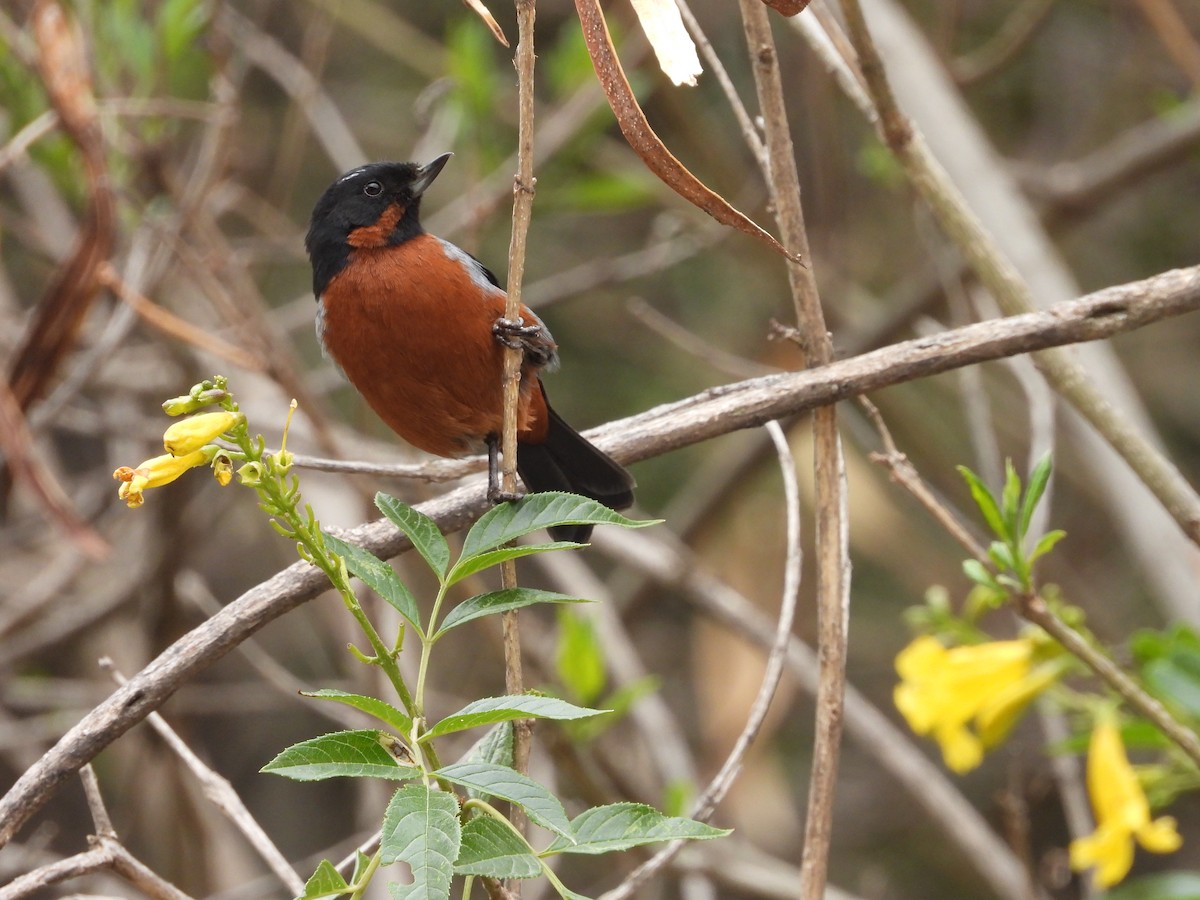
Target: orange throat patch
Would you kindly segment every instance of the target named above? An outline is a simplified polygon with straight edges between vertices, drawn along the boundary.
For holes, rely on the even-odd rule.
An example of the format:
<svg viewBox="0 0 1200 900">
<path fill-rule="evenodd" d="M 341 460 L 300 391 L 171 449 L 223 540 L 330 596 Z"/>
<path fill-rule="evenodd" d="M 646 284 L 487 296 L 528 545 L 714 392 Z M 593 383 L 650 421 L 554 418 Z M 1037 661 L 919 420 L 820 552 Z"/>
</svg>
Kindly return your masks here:
<svg viewBox="0 0 1200 900">
<path fill-rule="evenodd" d="M 351 231 L 347 237 L 347 243 L 351 246 L 357 248 L 377 248 L 385 246 L 406 208 L 398 203 L 392 203 L 383 212 L 373 225 L 361 227 Z"/>
</svg>

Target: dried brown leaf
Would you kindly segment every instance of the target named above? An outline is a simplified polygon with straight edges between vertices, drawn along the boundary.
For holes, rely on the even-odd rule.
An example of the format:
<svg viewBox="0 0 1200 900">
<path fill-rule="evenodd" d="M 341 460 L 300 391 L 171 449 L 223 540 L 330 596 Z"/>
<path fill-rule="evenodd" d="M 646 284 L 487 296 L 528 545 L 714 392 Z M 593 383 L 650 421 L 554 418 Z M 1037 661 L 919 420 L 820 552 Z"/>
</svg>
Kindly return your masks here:
<svg viewBox="0 0 1200 900">
<path fill-rule="evenodd" d="M 791 17 L 796 15 L 803 11 L 809 4 L 810 0 L 763 0 L 763 3 L 786 17 Z"/>
<path fill-rule="evenodd" d="M 82 36 L 77 24 L 58 3 L 51 0 L 39 0 L 32 11 L 31 24 L 37 50 L 38 69 L 50 99 L 68 131 L 77 136 L 94 130 L 97 125 L 97 112 L 92 83 Z"/>
<path fill-rule="evenodd" d="M 652 129 L 637 101 L 620 64 L 598 0 L 575 0 L 589 53 L 602 88 L 624 136 L 632 148 L 655 175 L 682 197 L 720 222 L 758 239 L 791 260 L 799 261 L 798 257 L 788 252 L 776 239 L 695 177 L 668 149 Z"/>
</svg>

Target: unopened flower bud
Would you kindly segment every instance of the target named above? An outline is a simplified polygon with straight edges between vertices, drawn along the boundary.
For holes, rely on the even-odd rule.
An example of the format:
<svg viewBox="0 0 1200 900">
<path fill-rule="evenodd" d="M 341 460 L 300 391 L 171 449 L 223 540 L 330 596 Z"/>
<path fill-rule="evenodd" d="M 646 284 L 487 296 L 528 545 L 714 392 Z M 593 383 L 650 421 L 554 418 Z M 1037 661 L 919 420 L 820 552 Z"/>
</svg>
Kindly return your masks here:
<svg viewBox="0 0 1200 900">
<path fill-rule="evenodd" d="M 241 419 L 241 414 L 225 411 L 220 411 L 201 414 L 184 419 L 171 425 L 164 434 L 164 447 L 173 456 L 184 456 L 197 450 L 235 426 Z"/>
</svg>

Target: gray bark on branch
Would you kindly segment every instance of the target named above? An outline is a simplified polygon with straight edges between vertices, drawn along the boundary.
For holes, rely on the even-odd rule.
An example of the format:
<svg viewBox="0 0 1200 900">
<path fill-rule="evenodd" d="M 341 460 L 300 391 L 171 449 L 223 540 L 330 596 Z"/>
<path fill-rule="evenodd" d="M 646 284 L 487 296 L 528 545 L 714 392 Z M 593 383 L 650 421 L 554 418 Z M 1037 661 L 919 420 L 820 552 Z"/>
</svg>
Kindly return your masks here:
<svg viewBox="0 0 1200 900">
<path fill-rule="evenodd" d="M 776 374 L 725 385 L 594 430 L 589 437 L 623 463 L 645 459 L 774 419 L 791 416 L 885 387 L 979 363 L 1058 346 L 1102 339 L 1200 309 L 1200 270 L 1199 266 L 1166 272 L 1138 282 L 1112 287 L 1038 312 L 988 321 L 901 343 L 814 369 Z M 328 586 L 321 572 L 306 564 L 297 562 L 247 592 L 174 643 L 109 698 L 90 712 L 14 784 L 0 802 L 0 846 L 4 846 L 66 780 L 126 731 L 160 706 L 182 683 L 216 661 L 263 626 L 321 593 Z M 419 506 L 446 531 L 461 529 L 488 507 L 482 483 L 473 483 Z M 344 536 L 386 560 L 411 546 L 389 522 L 381 520 L 355 527 Z"/>
</svg>

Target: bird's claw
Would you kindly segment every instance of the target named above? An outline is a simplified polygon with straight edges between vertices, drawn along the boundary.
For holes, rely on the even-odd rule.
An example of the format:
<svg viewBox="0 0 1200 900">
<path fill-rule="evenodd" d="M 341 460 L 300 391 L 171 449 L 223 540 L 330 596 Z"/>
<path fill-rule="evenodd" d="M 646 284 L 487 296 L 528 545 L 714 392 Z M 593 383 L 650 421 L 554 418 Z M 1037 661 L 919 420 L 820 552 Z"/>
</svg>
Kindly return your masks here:
<svg viewBox="0 0 1200 900">
<path fill-rule="evenodd" d="M 538 367 L 542 367 L 552 363 L 555 359 L 555 345 L 544 326 L 539 321 L 527 326 L 521 316 L 514 320 L 502 317 L 496 320 L 492 328 L 493 334 L 498 342 L 511 349 L 522 351 L 526 363 Z"/>
<path fill-rule="evenodd" d="M 533 340 L 542 334 L 543 330 L 541 324 L 525 325 L 523 318 L 509 319 L 501 317 L 496 320 L 492 328 L 493 334 L 500 343 L 512 349 L 528 350 Z"/>
<path fill-rule="evenodd" d="M 516 502 L 524 498 L 525 493 L 521 491 L 508 491 L 498 487 L 489 487 L 487 495 L 487 499 L 491 504 L 496 505 L 502 503 Z"/>
</svg>

